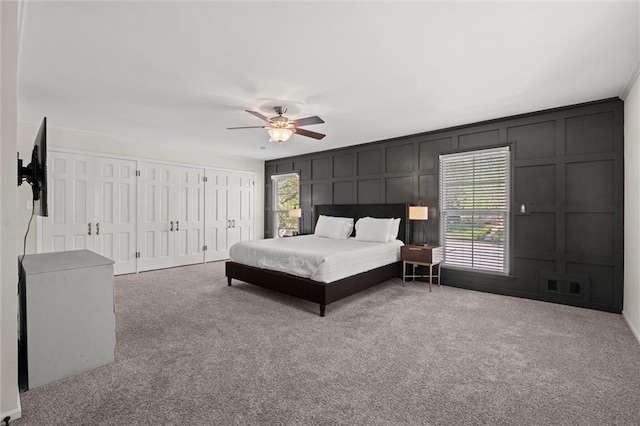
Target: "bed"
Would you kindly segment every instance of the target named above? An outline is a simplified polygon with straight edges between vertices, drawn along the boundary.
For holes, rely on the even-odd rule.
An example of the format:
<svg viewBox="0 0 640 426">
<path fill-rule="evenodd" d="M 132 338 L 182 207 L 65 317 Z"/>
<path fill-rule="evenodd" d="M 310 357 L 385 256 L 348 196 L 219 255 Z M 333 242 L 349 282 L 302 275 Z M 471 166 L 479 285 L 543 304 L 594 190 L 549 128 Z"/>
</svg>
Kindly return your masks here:
<svg viewBox="0 0 640 426">
<path fill-rule="evenodd" d="M 325 316 L 326 305 L 371 287 L 395 277 L 401 276 L 402 262 L 398 260 L 388 264 L 365 271 L 327 282 L 319 281 L 315 279 L 297 276 L 282 271 L 247 265 L 232 260 L 226 262 L 225 268 L 228 285 L 231 286 L 234 279 L 303 299 L 319 304 L 320 316 Z M 397 239 L 401 241 L 406 241 L 409 234 L 408 211 L 408 204 L 348 204 L 343 205 L 314 205 L 314 225 L 318 222 L 319 216 L 348 217 L 353 218 L 355 223 L 358 219 L 370 216 L 376 218 L 400 218 L 400 224 Z M 305 238 L 304 236 L 286 238 L 291 239 Z"/>
</svg>

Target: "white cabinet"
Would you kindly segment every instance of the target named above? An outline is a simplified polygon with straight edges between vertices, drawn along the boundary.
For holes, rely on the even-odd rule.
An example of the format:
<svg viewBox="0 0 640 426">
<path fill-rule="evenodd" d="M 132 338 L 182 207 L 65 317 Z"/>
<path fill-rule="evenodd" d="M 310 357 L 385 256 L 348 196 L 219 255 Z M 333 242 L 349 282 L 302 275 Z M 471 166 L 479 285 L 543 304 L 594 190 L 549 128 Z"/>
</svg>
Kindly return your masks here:
<svg viewBox="0 0 640 426">
<path fill-rule="evenodd" d="M 228 258 L 230 246 L 239 241 L 253 239 L 254 208 L 253 195 L 255 178 L 253 174 L 246 174 L 220 171 L 207 169 L 206 173 L 205 198 L 206 202 L 205 215 L 205 240 L 207 248 L 205 255 L 206 261 L 214 261 Z"/>
<path fill-rule="evenodd" d="M 42 219 L 42 252 L 54 252 L 83 249 L 88 249 L 114 260 L 116 274 L 135 272 L 135 205 L 136 198 L 135 161 L 56 152 L 49 151 L 49 196 L 50 216 Z"/>
<path fill-rule="evenodd" d="M 226 259 L 231 245 L 235 242 L 254 238 L 254 191 L 255 175 L 251 173 L 233 172 L 155 162 L 58 152 L 49 152 L 49 204 L 50 216 L 41 220 L 41 252 L 52 252 L 87 249 L 114 260 L 114 273 L 121 274 Z"/>
<path fill-rule="evenodd" d="M 113 269 L 113 261 L 88 250 L 78 250 L 65 252 L 26 255 L 22 262 L 23 273 L 19 284 L 20 318 L 20 388 L 33 388 L 94 368 L 111 363 L 115 358 L 115 327 Z"/>
<path fill-rule="evenodd" d="M 204 169 L 169 165 L 158 163 L 140 162 L 138 213 L 139 271 L 203 262 L 204 236 Z"/>
</svg>

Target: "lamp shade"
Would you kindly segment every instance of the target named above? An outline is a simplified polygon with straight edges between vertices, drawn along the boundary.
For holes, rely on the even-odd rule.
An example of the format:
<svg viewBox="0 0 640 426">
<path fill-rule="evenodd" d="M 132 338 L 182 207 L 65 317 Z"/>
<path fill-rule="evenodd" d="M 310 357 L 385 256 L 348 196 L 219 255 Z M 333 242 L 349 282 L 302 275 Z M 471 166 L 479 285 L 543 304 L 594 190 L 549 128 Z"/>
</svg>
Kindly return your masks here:
<svg viewBox="0 0 640 426">
<path fill-rule="evenodd" d="M 412 220 L 428 220 L 428 207 L 426 206 L 409 206 L 409 219 Z"/>
<path fill-rule="evenodd" d="M 281 143 L 286 141 L 292 136 L 293 132 L 291 129 L 285 128 L 269 128 L 268 132 L 271 138 L 275 141 Z"/>
<path fill-rule="evenodd" d="M 300 218 L 302 214 L 302 212 L 300 208 L 296 208 L 294 209 L 290 209 L 288 213 L 288 216 L 294 218 Z"/>
</svg>

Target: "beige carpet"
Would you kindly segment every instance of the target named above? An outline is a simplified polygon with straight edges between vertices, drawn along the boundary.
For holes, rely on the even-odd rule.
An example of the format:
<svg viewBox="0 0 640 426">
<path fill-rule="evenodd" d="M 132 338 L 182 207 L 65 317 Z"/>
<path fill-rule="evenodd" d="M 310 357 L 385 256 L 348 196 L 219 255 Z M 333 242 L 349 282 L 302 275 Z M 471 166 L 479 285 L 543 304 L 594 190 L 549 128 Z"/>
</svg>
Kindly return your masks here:
<svg viewBox="0 0 640 426">
<path fill-rule="evenodd" d="M 317 305 L 234 281 L 233 287 L 227 287 L 222 262 L 116 277 L 117 362 L 21 394 L 23 418 L 16 425 L 149 425 L 318 424 L 372 425 L 413 424 L 569 425 L 640 424 L 640 347 L 620 315 L 446 287 L 434 287 L 432 294 L 423 283 L 404 286 L 396 279 L 328 306 L 326 318 L 319 317 Z"/>
</svg>

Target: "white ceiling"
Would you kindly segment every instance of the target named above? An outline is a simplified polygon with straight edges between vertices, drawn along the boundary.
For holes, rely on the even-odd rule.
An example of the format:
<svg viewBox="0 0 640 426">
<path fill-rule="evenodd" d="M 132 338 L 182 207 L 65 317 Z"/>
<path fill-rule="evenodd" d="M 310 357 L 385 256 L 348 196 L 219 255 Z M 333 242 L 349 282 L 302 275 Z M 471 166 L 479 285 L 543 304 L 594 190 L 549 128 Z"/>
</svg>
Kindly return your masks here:
<svg viewBox="0 0 640 426">
<path fill-rule="evenodd" d="M 266 160 L 412 134 L 511 115 L 622 95 L 639 62 L 639 2 L 504 3 L 362 2 L 68 2 L 25 2 L 22 13 L 18 92 L 19 121 L 38 124 L 46 114 L 50 126 L 85 131 L 138 141 L 184 147 L 231 156 Z M 282 146 L 270 141 L 264 129 L 226 130 L 227 127 L 261 125 L 261 121 L 243 110 L 250 109 L 272 116 L 272 105 L 287 105 L 291 119 L 319 115 L 326 123 L 305 128 L 328 135 L 320 141 L 296 135 Z"/>
</svg>

